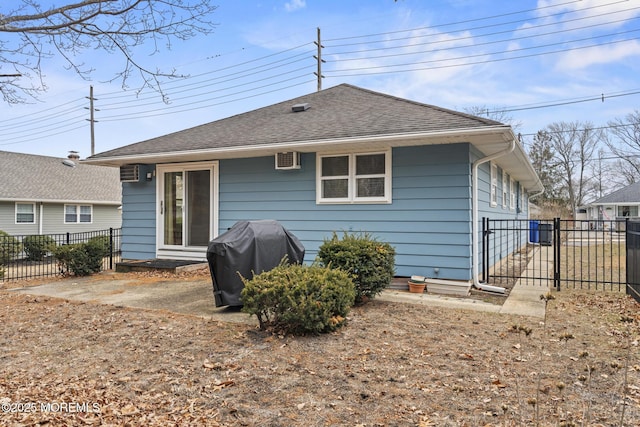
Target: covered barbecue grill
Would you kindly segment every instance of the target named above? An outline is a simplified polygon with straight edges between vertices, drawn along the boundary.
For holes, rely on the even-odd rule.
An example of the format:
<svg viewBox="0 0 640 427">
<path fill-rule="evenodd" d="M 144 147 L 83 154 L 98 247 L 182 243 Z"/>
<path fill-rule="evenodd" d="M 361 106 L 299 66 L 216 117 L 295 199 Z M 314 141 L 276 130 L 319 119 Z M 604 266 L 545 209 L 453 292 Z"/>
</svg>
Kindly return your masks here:
<svg viewBox="0 0 640 427">
<path fill-rule="evenodd" d="M 242 306 L 240 295 L 244 285 L 238 273 L 249 279 L 255 274 L 270 270 L 277 266 L 286 255 L 290 263 L 303 263 L 305 248 L 298 239 L 278 222 L 274 220 L 260 220 L 258 221 L 241 221 L 236 223 L 228 231 L 209 242 L 207 252 L 207 258 L 212 279 L 216 307 L 225 306 Z"/>
</svg>

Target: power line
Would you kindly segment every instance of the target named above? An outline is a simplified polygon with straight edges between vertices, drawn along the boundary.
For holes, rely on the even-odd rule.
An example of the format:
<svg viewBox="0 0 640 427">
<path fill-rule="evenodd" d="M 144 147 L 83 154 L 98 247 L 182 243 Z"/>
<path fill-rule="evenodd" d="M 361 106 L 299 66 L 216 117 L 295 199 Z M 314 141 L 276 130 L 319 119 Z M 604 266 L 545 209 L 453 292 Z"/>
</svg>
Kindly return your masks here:
<svg viewBox="0 0 640 427">
<path fill-rule="evenodd" d="M 638 9 L 638 7 L 625 9 L 594 15 L 585 16 L 566 20 L 534 25 L 523 28 L 512 29 L 493 33 L 482 34 L 474 37 L 480 37 L 499 34 L 507 32 L 526 31 L 543 27 L 596 18 Z M 388 43 L 394 41 L 404 41 L 419 38 L 432 37 L 433 33 L 414 36 L 410 36 L 372 41 L 366 41 L 354 43 L 335 45 L 326 45 L 327 48 L 362 45 L 367 44 Z M 482 29 L 505 26 L 506 25 L 519 24 L 530 21 L 528 18 L 519 20 L 498 23 L 462 29 L 458 32 L 471 32 L 475 30 Z M 623 0 L 611 3 L 594 6 L 567 12 L 563 12 L 542 16 L 537 18 L 547 18 L 594 9 L 626 2 L 628 0 Z M 414 32 L 420 30 L 426 30 L 441 27 L 438 25 L 430 27 L 425 27 L 398 31 L 401 32 Z M 458 40 L 459 39 L 448 39 L 440 42 L 446 42 Z M 388 33 L 379 33 L 375 36 L 379 36 L 390 34 Z M 374 35 L 372 35 L 362 37 L 369 37 Z M 386 48 L 378 48 L 381 50 Z M 422 43 L 416 44 L 421 45 Z"/>
<path fill-rule="evenodd" d="M 607 99 L 635 95 L 640 94 L 640 89 L 631 91 L 607 95 L 603 94 L 575 100 L 568 100 L 542 104 L 533 106 L 533 105 L 518 107 L 513 107 L 502 109 L 498 109 L 489 113 L 509 112 L 529 110 L 569 105 L 587 102 L 598 101 L 604 102 Z"/>
<path fill-rule="evenodd" d="M 516 32 L 511 29 L 492 33 L 477 35 L 473 35 L 449 39 L 410 44 L 401 46 L 392 46 L 347 52 L 331 53 L 331 55 L 336 56 L 354 54 L 359 54 L 383 50 L 388 50 L 402 48 L 410 48 L 414 47 L 434 44 L 449 43 L 464 40 L 476 39 L 480 37 L 511 33 Z M 408 52 L 390 55 L 370 56 L 365 58 L 369 60 L 383 58 L 431 53 L 461 49 L 471 47 L 475 47 L 506 42 L 511 42 L 521 40 L 529 40 L 533 36 L 522 36 L 484 42 L 475 42 L 472 44 L 452 46 L 446 48 Z M 629 19 L 618 20 L 605 22 L 544 33 L 537 33 L 534 37 L 553 35 L 619 23 L 629 21 Z M 327 62 L 341 62 L 363 60 L 362 56 L 355 58 L 341 58 L 338 60 L 327 60 Z M 554 26 L 559 23 L 554 23 L 528 27 L 522 30 L 529 30 L 541 28 L 547 26 Z M 577 20 L 588 19 L 592 17 L 580 18 Z M 632 9 L 640 9 L 640 7 Z"/>
<path fill-rule="evenodd" d="M 635 37 L 626 39 L 572 48 L 563 49 L 533 54 L 479 61 L 456 64 L 398 70 L 384 71 L 366 73 L 336 74 L 331 75 L 332 71 L 326 71 L 327 77 L 345 77 L 364 76 L 384 74 L 395 73 L 419 71 L 467 66 L 474 65 L 478 65 L 533 57 L 579 50 L 611 44 L 615 44 L 637 39 Z M 396 67 L 410 65 L 408 64 L 402 64 L 398 65 L 394 65 L 370 67 L 347 69 L 336 71 L 334 73 L 374 69 Z M 479 54 L 477 55 L 471 55 L 464 57 L 418 62 L 418 64 L 423 63 L 428 63 L 450 61 L 458 59 L 468 59 L 481 56 L 486 56 L 489 54 Z M 529 50 L 535 48 L 546 47 L 563 43 L 555 43 L 552 44 L 512 50 L 512 51 Z M 634 29 L 629 32 L 640 31 L 640 29 Z M 511 51 L 505 51 L 497 53 L 506 53 Z"/>
<path fill-rule="evenodd" d="M 277 56 L 300 48 L 306 46 L 314 44 L 310 42 L 271 54 L 220 68 L 201 73 L 191 76 L 187 76 L 181 79 L 167 82 L 163 85 L 170 86 L 174 84 L 182 83 L 186 80 L 190 80 L 229 70 Z M 245 72 L 257 70 L 264 67 L 302 56 L 312 57 L 311 56 L 315 50 L 307 50 L 299 54 L 257 66 L 243 71 L 230 73 L 220 76 L 205 80 L 203 82 L 212 82 L 224 78 L 237 75 Z M 119 91 L 117 92 L 111 92 L 100 96 L 104 99 L 111 99 L 126 96 Z M 178 88 L 187 87 L 194 84 L 190 84 L 177 86 Z"/>
<path fill-rule="evenodd" d="M 148 110 L 142 114 L 136 115 L 135 117 L 130 115 L 116 115 L 101 119 L 101 121 L 118 121 L 142 118 L 157 117 L 172 114 L 192 111 L 226 104 L 256 97 L 299 86 L 316 81 L 315 77 L 314 79 L 305 81 L 287 86 L 262 92 L 255 94 L 220 102 L 200 106 L 200 107 L 189 108 L 172 111 L 165 111 L 174 108 L 183 107 L 190 104 L 186 104 L 165 109 Z M 214 99 L 218 99 L 226 97 L 231 95 L 225 95 Z M 201 101 L 199 103 L 210 101 L 211 99 L 207 100 Z M 146 114 L 148 113 L 155 113 L 153 114 Z"/>
<path fill-rule="evenodd" d="M 424 27 L 409 29 L 386 32 L 346 37 L 325 39 L 326 42 L 370 37 L 375 36 L 380 36 L 427 29 L 439 28 L 456 25 L 487 20 L 509 16 L 526 13 L 535 12 L 539 10 L 567 5 L 580 2 L 581 0 L 572 1 L 536 8 L 496 15 L 487 17 L 477 18 L 467 20 Z M 620 3 L 619 1 L 615 3 Z"/>
<path fill-rule="evenodd" d="M 306 66 L 291 68 L 306 60 L 310 61 L 315 50 L 306 50 L 306 46 L 314 46 L 312 41 L 288 49 L 172 81 L 166 83 L 168 99 L 174 104 L 166 104 L 160 108 L 145 109 L 158 103 L 144 101 L 152 98 L 157 100 L 157 95 L 141 96 L 131 99 L 132 93 L 111 92 L 100 95 L 102 111 L 143 109 L 139 111 L 101 117 L 101 121 L 129 120 L 191 111 L 243 100 L 305 84 L 316 80 L 304 81 L 286 86 L 280 85 L 301 81 L 313 71 L 309 65 L 309 73 L 305 73 Z M 406 72 L 492 63 L 584 49 L 635 40 L 631 38 L 565 49 L 458 64 L 448 64 L 444 61 L 462 61 L 490 55 L 506 55 L 514 52 L 546 48 L 562 44 L 581 42 L 636 32 L 640 28 L 603 35 L 502 51 L 437 60 L 329 71 L 322 71 L 330 77 L 347 77 Z M 28 135 L 35 136 L 45 134 L 43 129 L 56 130 L 55 124 L 62 126 L 72 126 L 78 118 L 73 113 L 83 112 L 84 106 L 62 108 L 79 101 L 75 100 L 33 114 L 39 118 L 35 120 L 21 117 L 19 121 L 5 121 L 0 124 L 0 129 L 17 130 L 3 135 L 21 135 L 7 140 L 21 139 Z M 538 8 L 422 28 L 431 29 L 504 17 L 572 4 L 581 1 L 577 0 Z M 558 106 L 600 100 L 598 95 L 581 99 L 554 102 L 532 106 L 522 106 L 499 110 L 505 112 Z M 594 18 L 637 9 L 637 7 L 584 17 L 531 26 L 531 29 Z M 618 23 L 620 20 L 532 35 L 530 38 L 552 35 Z M 336 41 L 402 33 L 419 30 L 414 28 L 370 35 L 362 35 L 328 40 Z M 408 55 L 408 53 L 399 53 L 380 57 L 346 58 L 332 61 L 337 63 L 362 59 L 374 59 Z M 479 26 L 457 30 L 466 31 L 512 24 L 522 20 Z M 622 93 L 607 95 L 606 99 L 639 94 L 640 90 L 631 90 Z M 626 2 L 619 1 L 575 10 L 566 13 L 573 13 Z M 400 49 L 420 45 L 440 43 L 438 40 L 424 43 L 390 47 L 384 49 Z M 478 46 L 524 39 L 523 37 L 488 42 L 473 45 Z M 451 51 L 471 46 L 453 46 L 431 52 Z M 501 31 L 474 36 L 481 38 L 510 32 Z M 372 70 L 404 67 L 412 68 L 377 72 Z M 423 68 L 413 68 L 421 64 L 446 64 Z M 377 51 L 383 48 L 364 49 L 356 53 Z M 446 40 L 450 42 L 475 37 L 469 36 Z M 362 70 L 371 71 L 364 73 L 338 74 Z M 351 44 L 367 45 L 373 42 L 359 42 Z M 526 29 L 511 29 L 512 34 Z M 416 37 L 403 37 L 396 40 L 408 40 Z M 562 14 L 558 13 L 540 17 L 546 18 Z M 343 52 L 330 54 L 334 56 L 347 54 Z M 300 49 L 304 51 L 288 55 Z M 48 125 L 44 121 L 56 122 Z M 59 133 L 43 135 L 48 137 Z M 283 80 L 283 76 L 293 76 Z"/>
</svg>

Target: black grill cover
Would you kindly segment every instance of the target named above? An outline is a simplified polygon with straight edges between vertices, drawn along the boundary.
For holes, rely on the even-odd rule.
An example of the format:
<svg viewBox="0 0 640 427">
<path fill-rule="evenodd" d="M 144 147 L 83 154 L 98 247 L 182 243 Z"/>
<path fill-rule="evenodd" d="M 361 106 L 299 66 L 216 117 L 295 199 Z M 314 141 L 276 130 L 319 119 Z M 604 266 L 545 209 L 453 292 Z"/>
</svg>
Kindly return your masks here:
<svg viewBox="0 0 640 427">
<path fill-rule="evenodd" d="M 260 220 L 258 221 L 241 221 L 236 223 L 228 231 L 209 242 L 207 252 L 207 258 L 212 279 L 216 307 L 225 306 L 241 306 L 241 292 L 244 286 L 238 273 L 249 280 L 253 277 L 253 273 L 258 274 L 264 271 L 268 271 L 277 266 L 286 254 L 289 263 L 303 263 L 305 248 L 297 238 L 283 227 L 279 222 L 272 220 Z"/>
</svg>

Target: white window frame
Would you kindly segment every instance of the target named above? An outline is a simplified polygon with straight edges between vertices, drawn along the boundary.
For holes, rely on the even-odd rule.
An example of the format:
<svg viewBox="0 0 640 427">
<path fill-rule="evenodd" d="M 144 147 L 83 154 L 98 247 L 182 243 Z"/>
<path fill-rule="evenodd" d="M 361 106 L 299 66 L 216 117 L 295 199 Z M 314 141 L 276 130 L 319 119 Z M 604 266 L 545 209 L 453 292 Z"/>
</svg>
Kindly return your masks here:
<svg viewBox="0 0 640 427">
<path fill-rule="evenodd" d="M 507 174 L 503 169 L 502 174 L 502 208 L 505 209 L 507 208 L 508 200 L 508 176 Z"/>
<path fill-rule="evenodd" d="M 516 192 L 515 181 L 512 176 L 510 179 L 510 208 L 511 210 L 515 210 L 516 206 Z"/>
<path fill-rule="evenodd" d="M 392 175 L 391 164 L 391 149 L 383 151 L 343 153 L 328 153 L 324 154 L 318 153 L 316 157 L 316 203 L 319 204 L 388 204 L 392 202 L 391 185 Z M 384 154 L 385 158 L 385 170 L 384 174 L 366 175 L 356 175 L 356 158 L 359 156 Z M 376 177 L 384 177 L 384 197 L 356 197 L 357 178 L 373 178 Z M 322 175 L 322 159 L 328 157 L 348 157 L 348 175 L 342 176 L 333 176 L 325 178 Z M 341 198 L 322 198 L 322 182 L 329 179 L 348 179 L 348 186 L 347 197 Z"/>
<path fill-rule="evenodd" d="M 31 203 L 17 202 L 15 204 L 15 224 L 35 224 L 36 222 L 36 210 L 35 203 Z M 29 222 L 22 221 L 18 221 L 18 214 L 25 214 L 25 212 L 18 212 L 18 207 L 20 206 L 31 206 L 32 210 L 31 215 L 33 216 L 33 220 Z"/>
<path fill-rule="evenodd" d="M 498 169 L 496 164 L 492 163 L 491 164 L 491 184 L 490 201 L 490 205 L 493 207 L 497 206 L 497 177 Z"/>
<path fill-rule="evenodd" d="M 92 224 L 94 218 L 93 209 L 93 205 L 83 204 L 65 204 L 63 209 L 63 214 L 64 224 Z M 89 207 L 90 209 L 91 220 L 87 222 L 81 220 L 81 213 L 82 207 Z M 75 221 L 67 221 L 67 206 L 71 206 L 75 207 Z"/>
</svg>

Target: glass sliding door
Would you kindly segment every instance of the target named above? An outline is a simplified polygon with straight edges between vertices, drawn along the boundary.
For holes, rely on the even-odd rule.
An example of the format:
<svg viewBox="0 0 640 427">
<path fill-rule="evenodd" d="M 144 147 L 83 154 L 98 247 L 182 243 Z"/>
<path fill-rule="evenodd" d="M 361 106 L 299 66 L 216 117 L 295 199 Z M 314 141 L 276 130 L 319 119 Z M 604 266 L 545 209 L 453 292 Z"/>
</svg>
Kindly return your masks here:
<svg viewBox="0 0 640 427">
<path fill-rule="evenodd" d="M 206 249 L 209 241 L 214 235 L 214 204 L 216 193 L 214 183 L 214 163 L 200 164 L 158 165 L 160 215 L 158 223 L 158 241 L 161 249 L 176 251 L 181 251 L 187 248 L 198 250 Z"/>
<path fill-rule="evenodd" d="M 187 204 L 186 227 L 187 238 L 186 242 L 188 246 L 207 246 L 209 241 L 210 231 L 211 179 L 209 170 L 199 170 L 195 171 L 187 171 Z"/>
<path fill-rule="evenodd" d="M 164 174 L 164 245 L 183 245 L 183 211 L 184 195 L 183 172 L 169 172 Z"/>
</svg>

